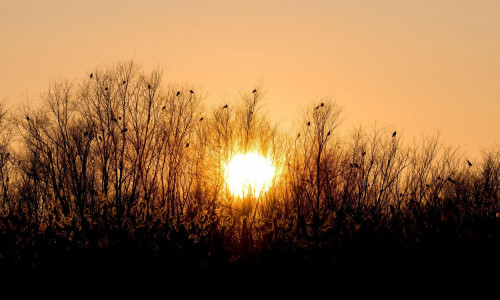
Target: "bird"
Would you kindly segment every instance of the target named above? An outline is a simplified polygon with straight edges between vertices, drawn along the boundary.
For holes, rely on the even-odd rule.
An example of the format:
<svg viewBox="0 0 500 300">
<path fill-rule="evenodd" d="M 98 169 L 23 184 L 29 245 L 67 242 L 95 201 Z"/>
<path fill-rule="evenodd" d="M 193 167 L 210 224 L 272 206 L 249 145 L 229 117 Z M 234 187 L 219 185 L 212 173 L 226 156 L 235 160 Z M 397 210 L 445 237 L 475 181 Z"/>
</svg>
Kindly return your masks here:
<svg viewBox="0 0 500 300">
<path fill-rule="evenodd" d="M 105 87 L 105 91 L 108 91 L 108 87 Z"/>
<path fill-rule="evenodd" d="M 327 133 L 327 136 L 330 136 L 331 132 L 329 130 Z"/>
<path fill-rule="evenodd" d="M 324 103 L 322 102 L 320 106 L 323 107 L 324 107 Z"/>
<path fill-rule="evenodd" d="M 352 165 L 356 168 L 360 168 L 360 166 L 356 163 L 352 163 Z"/>
<path fill-rule="evenodd" d="M 176 96 L 179 96 L 181 92 L 179 91 L 177 91 Z"/>
<path fill-rule="evenodd" d="M 311 126 L 309 125 L 311 124 L 308 120 L 307 125 L 307 126 Z"/>
<path fill-rule="evenodd" d="M 252 93 L 256 93 L 257 91 L 255 88 L 252 92 Z"/>
<path fill-rule="evenodd" d="M 125 80 L 121 83 L 126 84 L 126 81 Z"/>
<path fill-rule="evenodd" d="M 194 94 L 194 91 L 192 90 L 190 90 L 190 94 Z"/>
<path fill-rule="evenodd" d="M 118 119 L 121 120 L 122 118 L 120 115 Z"/>
<path fill-rule="evenodd" d="M 222 109 L 227 109 L 228 107 L 227 103 L 226 105 L 223 106 Z"/>
<path fill-rule="evenodd" d="M 467 163 L 470 168 L 472 165 L 472 163 L 468 160 L 467 159 Z"/>
<path fill-rule="evenodd" d="M 21 160 L 18 161 L 18 167 L 21 163 Z"/>
<path fill-rule="evenodd" d="M 9 151 L 7 154 L 6 152 L 6 157 L 9 157 L 10 155 Z"/>
<path fill-rule="evenodd" d="M 202 117 L 198 120 L 201 121 L 205 120 L 204 119 L 204 117 Z"/>
<path fill-rule="evenodd" d="M 166 108 L 165 104 L 162 108 L 162 110 L 165 110 Z"/>
<path fill-rule="evenodd" d="M 186 147 L 185 145 L 186 148 L 189 147 L 189 143 L 186 143 Z"/>
<path fill-rule="evenodd" d="M 298 133 L 297 137 L 298 139 L 301 135 L 302 134 Z"/>
<path fill-rule="evenodd" d="M 90 79 L 94 78 L 93 77 L 93 73 L 90 74 Z"/>
<path fill-rule="evenodd" d="M 395 130 L 392 135 L 392 137 L 395 137 L 397 133 Z"/>
<path fill-rule="evenodd" d="M 120 131 L 123 133 L 127 132 L 129 130 L 126 128 L 124 128 Z"/>
<path fill-rule="evenodd" d="M 151 89 L 151 85 L 149 83 L 148 85 L 148 89 Z"/>
<path fill-rule="evenodd" d="M 26 120 L 29 121 L 30 121 L 30 120 L 29 116 L 26 116 Z"/>
</svg>

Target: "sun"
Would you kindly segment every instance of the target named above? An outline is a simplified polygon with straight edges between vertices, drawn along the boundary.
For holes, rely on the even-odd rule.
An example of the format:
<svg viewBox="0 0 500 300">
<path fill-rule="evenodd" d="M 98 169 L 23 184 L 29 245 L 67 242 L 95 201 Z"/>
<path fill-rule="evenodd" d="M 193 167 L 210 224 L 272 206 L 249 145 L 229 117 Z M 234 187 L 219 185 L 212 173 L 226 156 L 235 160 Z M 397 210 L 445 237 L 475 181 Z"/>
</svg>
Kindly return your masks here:
<svg viewBox="0 0 500 300">
<path fill-rule="evenodd" d="M 226 182 L 232 194 L 238 197 L 244 197 L 250 195 L 257 197 L 262 193 L 267 191 L 270 187 L 275 174 L 275 168 L 273 165 L 272 161 L 254 152 L 250 152 L 236 155 L 230 160 L 226 170 Z"/>
</svg>

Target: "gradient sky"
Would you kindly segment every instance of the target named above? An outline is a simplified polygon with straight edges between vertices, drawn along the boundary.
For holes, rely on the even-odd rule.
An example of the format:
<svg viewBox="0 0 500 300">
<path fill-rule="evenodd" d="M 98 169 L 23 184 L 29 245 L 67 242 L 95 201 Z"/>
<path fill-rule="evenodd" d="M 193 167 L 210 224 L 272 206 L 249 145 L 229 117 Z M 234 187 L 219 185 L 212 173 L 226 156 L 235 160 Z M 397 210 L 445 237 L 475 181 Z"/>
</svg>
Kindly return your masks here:
<svg viewBox="0 0 500 300">
<path fill-rule="evenodd" d="M 237 96 L 240 91 L 253 89 L 256 82 L 263 82 L 266 92 L 269 113 L 286 126 L 299 118 L 299 110 L 318 102 L 323 97 L 332 97 L 344 108 L 344 130 L 363 124 L 369 126 L 375 122 L 392 125 L 404 133 L 406 140 L 439 130 L 449 144 L 460 146 L 473 157 L 482 149 L 500 145 L 500 1 L 493 0 L 457 1 L 354 0 L 338 1 L 257 0 L 249 1 L 226 0 L 138 1 L 100 1 L 0 0 L 0 99 L 6 99 L 11 107 L 22 101 L 24 93 L 34 100 L 45 90 L 51 80 L 61 78 L 82 79 L 93 67 L 133 58 L 148 70 L 160 65 L 165 69 L 165 81 L 188 83 L 199 86 L 210 93 L 208 103 L 215 103 L 222 97 Z"/>
</svg>

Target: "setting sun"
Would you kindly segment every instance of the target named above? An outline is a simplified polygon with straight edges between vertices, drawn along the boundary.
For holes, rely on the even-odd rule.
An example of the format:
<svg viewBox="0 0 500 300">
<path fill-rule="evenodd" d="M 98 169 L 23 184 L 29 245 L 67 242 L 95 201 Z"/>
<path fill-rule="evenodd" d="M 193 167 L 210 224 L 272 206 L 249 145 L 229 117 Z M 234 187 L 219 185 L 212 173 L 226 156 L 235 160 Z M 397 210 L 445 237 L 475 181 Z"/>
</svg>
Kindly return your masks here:
<svg viewBox="0 0 500 300">
<path fill-rule="evenodd" d="M 251 152 L 244 154 L 238 154 L 231 159 L 226 171 L 226 181 L 232 194 L 235 196 L 242 197 L 251 194 L 256 197 L 261 193 L 268 190 L 275 174 L 275 168 L 270 160 L 256 153 Z"/>
</svg>

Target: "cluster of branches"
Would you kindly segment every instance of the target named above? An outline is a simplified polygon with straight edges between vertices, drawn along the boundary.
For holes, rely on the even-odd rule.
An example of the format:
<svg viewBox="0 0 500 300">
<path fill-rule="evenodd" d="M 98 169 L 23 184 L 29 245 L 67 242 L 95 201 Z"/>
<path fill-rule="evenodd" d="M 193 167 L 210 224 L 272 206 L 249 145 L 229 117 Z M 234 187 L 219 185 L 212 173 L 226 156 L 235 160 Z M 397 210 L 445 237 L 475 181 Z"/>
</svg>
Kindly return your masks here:
<svg viewBox="0 0 500 300">
<path fill-rule="evenodd" d="M 162 84 L 162 72 L 157 70 L 146 75 L 133 61 L 95 70 L 78 84 L 64 81 L 53 83 L 43 97 L 43 104 L 35 109 L 25 107 L 9 118 L 3 108 L 0 117 L 0 212 L 3 217 L 16 216 L 28 221 L 41 233 L 48 228 L 70 227 L 79 232 L 99 232 L 103 236 L 116 228 L 133 234 L 138 228 L 161 228 L 163 233 L 185 232 L 187 237 L 195 242 L 213 243 L 219 237 L 248 251 L 268 242 L 315 237 L 343 222 L 356 227 L 363 219 L 380 220 L 399 218 L 414 221 L 424 214 L 434 215 L 438 222 L 459 221 L 476 217 L 496 219 L 499 212 L 500 152 L 492 151 L 484 154 L 481 161 L 470 162 L 457 151 L 442 144 L 437 136 L 424 138 L 412 145 L 404 144 L 400 135 L 386 128 L 356 129 L 347 137 L 341 137 L 338 129 L 341 111 L 334 101 L 324 100 L 305 112 L 295 133 L 284 133 L 262 113 L 263 95 L 259 88 L 240 95 L 238 102 L 219 104 L 211 108 L 204 107 L 202 91 L 183 86 Z M 254 150 L 274 161 L 277 174 L 271 188 L 257 197 L 250 195 L 241 200 L 232 196 L 225 182 L 225 170 L 233 154 Z"/>
</svg>

